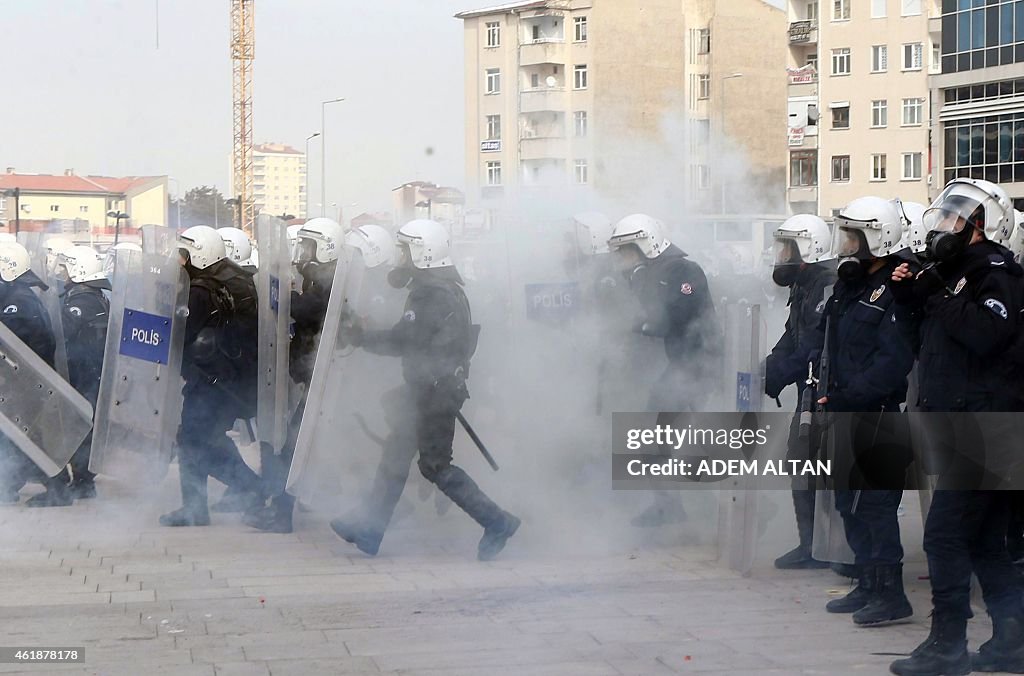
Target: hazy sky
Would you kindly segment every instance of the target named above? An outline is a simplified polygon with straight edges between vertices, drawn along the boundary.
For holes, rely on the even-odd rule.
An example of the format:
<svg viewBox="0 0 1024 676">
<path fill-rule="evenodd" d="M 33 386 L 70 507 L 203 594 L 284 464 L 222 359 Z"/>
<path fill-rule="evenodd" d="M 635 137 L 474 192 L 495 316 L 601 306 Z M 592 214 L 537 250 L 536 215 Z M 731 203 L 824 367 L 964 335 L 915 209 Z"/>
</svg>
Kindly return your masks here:
<svg viewBox="0 0 1024 676">
<path fill-rule="evenodd" d="M 70 167 L 83 174 L 128 175 L 169 174 L 180 180 L 182 189 L 207 183 L 229 190 L 232 132 L 229 0 L 159 0 L 159 49 L 157 45 L 157 0 L 0 0 L 8 98 L 0 108 L 0 166 L 35 173 L 59 173 Z M 426 179 L 461 185 L 463 176 L 462 27 L 454 12 L 488 4 L 467 0 L 256 0 L 255 142 L 282 141 L 302 150 L 307 136 L 320 128 L 321 101 L 341 96 L 348 101 L 327 106 L 328 203 L 357 204 L 356 210 L 390 209 L 390 189 L 407 180 Z M 310 142 L 310 192 L 313 212 L 320 200 L 320 139 Z"/>
</svg>

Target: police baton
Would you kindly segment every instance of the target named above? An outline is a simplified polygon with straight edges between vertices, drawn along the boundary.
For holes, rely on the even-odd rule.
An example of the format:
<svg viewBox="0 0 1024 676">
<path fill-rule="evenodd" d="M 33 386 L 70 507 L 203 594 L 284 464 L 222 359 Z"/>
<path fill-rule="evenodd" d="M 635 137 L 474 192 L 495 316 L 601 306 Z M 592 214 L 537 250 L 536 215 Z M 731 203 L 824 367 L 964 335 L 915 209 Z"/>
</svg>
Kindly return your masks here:
<svg viewBox="0 0 1024 676">
<path fill-rule="evenodd" d="M 480 438 L 460 410 L 456 415 L 458 420 L 485 459 L 494 471 L 499 471 L 499 466 L 489 452 Z"/>
</svg>

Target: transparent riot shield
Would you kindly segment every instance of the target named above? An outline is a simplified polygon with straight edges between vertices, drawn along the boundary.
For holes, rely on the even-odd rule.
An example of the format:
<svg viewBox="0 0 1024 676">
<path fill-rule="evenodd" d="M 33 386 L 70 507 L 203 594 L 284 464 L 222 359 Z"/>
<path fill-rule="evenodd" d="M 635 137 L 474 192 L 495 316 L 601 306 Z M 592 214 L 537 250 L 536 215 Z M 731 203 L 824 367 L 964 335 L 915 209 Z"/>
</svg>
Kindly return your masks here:
<svg viewBox="0 0 1024 676">
<path fill-rule="evenodd" d="M 51 367 L 4 325 L 0 323 L 0 433 L 8 439 L 50 477 L 56 476 L 67 464 L 92 427 L 92 408 L 87 400 L 79 394 Z"/>
<path fill-rule="evenodd" d="M 178 248 L 177 241 L 177 232 L 175 228 L 168 226 L 149 224 L 141 226 L 142 236 L 142 247 L 144 252 L 168 257 L 174 254 Z"/>
<path fill-rule="evenodd" d="M 843 520 L 836 506 L 836 492 L 821 480 L 815 498 L 814 531 L 812 545 L 812 557 L 818 560 L 850 564 L 854 563 L 854 554 L 847 541 Z M 827 459 L 834 461 L 838 438 L 850 438 L 850 416 L 832 416 L 825 414 L 823 418 L 823 428 L 820 453 Z"/>
<path fill-rule="evenodd" d="M 59 235 L 49 233 L 29 232 L 18 232 L 17 239 L 30 253 L 32 270 L 47 286 L 46 290 L 37 290 L 47 314 L 54 335 L 56 346 L 54 357 L 54 368 L 64 379 L 68 381 L 68 369 L 67 354 L 62 321 L 61 295 L 63 290 L 63 282 L 57 276 L 55 257 L 48 257 L 47 252 L 46 240 Z"/>
<path fill-rule="evenodd" d="M 766 327 L 762 319 L 760 305 L 737 304 L 725 306 L 722 311 L 725 346 L 724 356 L 726 381 L 723 390 L 729 398 L 722 409 L 746 413 L 761 411 L 764 398 L 762 363 L 766 348 Z M 727 479 L 720 488 L 718 518 L 718 559 L 730 568 L 745 574 L 749 572 L 754 562 L 759 527 L 758 520 L 758 495 L 755 478 L 746 476 Z"/>
<path fill-rule="evenodd" d="M 158 480 L 166 472 L 181 412 L 181 383 L 180 374 L 188 300 L 188 279 L 176 258 L 128 250 L 117 251 L 117 271 L 113 286 L 104 362 L 97 405 L 90 464 L 91 471 L 133 481 Z"/>
<path fill-rule="evenodd" d="M 256 275 L 259 316 L 258 355 L 259 379 L 258 383 L 257 436 L 259 441 L 270 445 L 276 455 L 280 452 L 286 440 L 291 409 L 290 405 L 289 346 L 290 304 L 293 275 L 286 224 L 278 218 L 262 215 L 257 220 L 257 239 L 262 251 L 261 265 Z"/>
<path fill-rule="evenodd" d="M 359 316 L 369 330 L 391 328 L 401 315 L 386 316 L 374 311 L 375 299 L 382 291 L 383 275 L 369 275 L 357 253 L 350 260 L 339 262 L 316 355 L 303 417 L 297 433 L 294 456 L 287 482 L 288 491 L 313 507 L 336 511 L 358 503 L 357 487 L 364 490 L 370 486 L 385 442 L 395 421 L 388 394 L 403 385 L 400 359 L 373 354 L 345 343 L 341 327 L 352 316 Z M 407 409 L 399 415 L 411 415 Z"/>
</svg>

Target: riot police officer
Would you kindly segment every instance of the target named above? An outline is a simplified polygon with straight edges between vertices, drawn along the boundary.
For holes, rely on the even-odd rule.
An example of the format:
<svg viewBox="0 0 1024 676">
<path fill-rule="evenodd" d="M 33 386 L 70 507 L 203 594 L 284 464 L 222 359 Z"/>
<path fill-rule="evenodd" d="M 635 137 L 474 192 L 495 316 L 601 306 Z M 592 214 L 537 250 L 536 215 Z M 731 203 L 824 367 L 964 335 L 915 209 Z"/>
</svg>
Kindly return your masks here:
<svg viewBox="0 0 1024 676">
<path fill-rule="evenodd" d="M 86 246 L 76 246 L 61 250 L 56 259 L 58 276 L 64 281 L 61 316 L 66 347 L 70 384 L 95 407 L 98 395 L 104 357 L 109 302 L 103 291 L 111 288 L 103 270 L 103 265 L 91 248 Z M 93 473 L 88 470 L 92 438 L 91 431 L 71 458 L 72 478 L 70 484 L 72 496 L 79 499 L 95 498 L 96 493 Z M 33 506 L 50 506 L 52 498 L 60 505 L 60 496 L 52 496 L 49 491 L 31 498 L 29 504 Z"/>
<path fill-rule="evenodd" d="M 189 299 L 182 373 L 184 377 L 182 423 L 178 431 L 179 465 L 183 507 L 160 517 L 163 526 L 202 526 L 210 523 L 207 495 L 207 477 L 211 476 L 247 496 L 247 504 L 251 506 L 262 502 L 260 478 L 245 463 L 235 445 L 225 434 L 238 418 L 250 418 L 255 410 L 257 324 L 256 291 L 251 275 L 226 258 L 224 242 L 215 229 L 208 226 L 194 226 L 181 233 L 178 239 L 180 260 L 190 279 Z"/>
<path fill-rule="evenodd" d="M 309 388 L 319 339 L 345 236 L 342 226 L 328 218 L 315 218 L 306 223 L 298 232 L 296 245 L 293 250 L 293 262 L 302 278 L 301 292 L 292 290 L 290 305 L 294 329 L 294 334 L 289 345 L 289 369 L 292 380 Z M 245 524 L 263 531 L 282 533 L 291 533 L 295 498 L 284 490 L 306 401 L 304 393 L 302 400 L 291 418 L 286 441 L 279 455 L 265 451 L 261 453 L 263 479 L 266 493 L 271 496 L 269 504 L 249 511 L 243 518 Z"/>
<path fill-rule="evenodd" d="M 670 241 L 667 228 L 659 221 L 642 213 L 623 218 L 615 227 L 608 243 L 615 254 L 644 313 L 633 329 L 646 337 L 662 340 L 669 364 L 653 385 L 648 403 L 649 411 L 662 413 L 701 411 L 712 399 L 720 380 L 722 339 L 706 277 L 701 267 Z M 634 526 L 653 527 L 685 520 L 686 516 L 679 495 L 671 491 L 656 491 L 654 504 L 632 520 Z"/>
<path fill-rule="evenodd" d="M 1020 311 L 1024 308 L 1023 271 L 1013 260 L 1011 252 L 993 240 L 1007 240 L 1015 222 L 1010 199 L 1002 188 L 984 180 L 960 178 L 951 181 L 925 214 L 930 266 L 915 275 L 904 265 L 893 272 L 893 283 L 913 285 L 914 292 L 906 295 L 921 302 L 923 310 L 919 369 L 919 408 L 925 412 L 1004 412 L 1020 410 L 1018 384 L 999 356 L 1011 346 L 1020 330 Z M 948 463 L 940 474 L 925 526 L 924 546 L 929 566 L 933 608 L 931 634 L 908 659 L 895 661 L 890 668 L 894 674 L 965 674 L 971 671 L 1024 673 L 1024 612 L 1020 586 L 1007 551 L 1006 538 L 1012 491 L 968 490 L 951 482 L 957 477 L 958 463 Z M 971 574 L 977 575 L 993 625 L 993 637 L 968 656 L 966 630 L 970 616 Z M 996 454 L 986 458 L 987 470 L 999 473 L 1020 468 L 1019 452 L 1014 449 L 1003 458 Z M 988 417 L 986 425 L 999 425 L 1006 419 L 1012 439 L 1014 416 Z"/>
<path fill-rule="evenodd" d="M 786 387 L 796 384 L 802 396 L 807 385 L 808 367 L 822 343 L 821 320 L 827 295 L 836 281 L 835 257 L 831 249 L 831 236 L 827 225 L 821 218 L 811 215 L 796 215 L 787 220 L 774 234 L 775 261 L 772 280 L 780 287 L 790 289 L 789 312 L 784 333 L 766 360 L 765 391 L 770 398 L 777 398 Z M 828 568 L 828 562 L 815 560 L 811 554 L 814 525 L 815 491 L 795 477 L 792 494 L 799 539 L 797 547 L 775 560 L 775 567 L 781 569 Z M 789 459 L 810 459 L 810 449 L 808 442 L 799 438 L 799 411 L 790 428 Z"/>
<path fill-rule="evenodd" d="M 47 287 L 30 268 L 30 256 L 23 246 L 14 242 L 0 243 L 0 321 L 52 368 L 56 345 L 48 315 L 34 289 Z M 66 471 L 52 478 L 48 477 L 7 439 L 0 435 L 0 491 L 0 501 L 11 503 L 18 501 L 18 491 L 30 480 L 45 484 L 47 499 L 33 503 L 40 506 L 67 506 L 73 501 L 67 482 Z"/>
<path fill-rule="evenodd" d="M 889 287 L 891 274 L 900 261 L 895 255 L 900 249 L 905 224 L 897 203 L 876 197 L 853 200 L 835 219 L 833 252 L 838 258 L 838 279 L 833 296 L 826 302 L 823 326 L 830 365 L 827 382 L 819 383 L 819 403 L 833 414 L 843 414 L 848 424 L 840 428 L 850 433 L 833 452 L 847 454 L 841 465 L 853 467 L 848 488 L 835 492 L 835 506 L 842 517 L 847 541 L 854 553 L 858 584 L 849 594 L 826 604 L 828 612 L 852 613 L 855 624 L 872 627 L 908 619 L 913 611 L 903 589 L 902 566 L 903 555 L 897 514 L 909 461 L 909 428 L 899 414 L 906 397 L 908 375 L 914 363 L 913 352 Z M 875 442 L 901 439 L 899 450 Z M 855 436 L 867 429 L 867 439 Z"/>
<path fill-rule="evenodd" d="M 407 480 L 412 460 L 419 451 L 419 469 L 424 476 L 485 529 L 478 547 L 479 560 L 493 559 L 520 527 L 520 520 L 491 501 L 463 469 L 453 464 L 453 443 L 458 413 L 468 396 L 467 382 L 470 359 L 475 351 L 479 327 L 473 325 L 468 301 L 462 287 L 462 280 L 450 256 L 450 237 L 443 226 L 431 220 L 411 221 L 398 232 L 398 259 L 388 281 L 396 288 L 410 288 L 403 316 L 393 328 L 379 331 L 363 330 L 357 322 L 346 332 L 349 341 L 377 354 L 401 357 L 405 387 L 389 398 L 408 407 L 403 411 L 409 434 L 395 437 L 415 439 L 414 443 L 386 443 L 369 501 L 368 517 L 359 523 L 337 518 L 330 523 L 335 533 L 368 554 L 375 555 Z"/>
</svg>

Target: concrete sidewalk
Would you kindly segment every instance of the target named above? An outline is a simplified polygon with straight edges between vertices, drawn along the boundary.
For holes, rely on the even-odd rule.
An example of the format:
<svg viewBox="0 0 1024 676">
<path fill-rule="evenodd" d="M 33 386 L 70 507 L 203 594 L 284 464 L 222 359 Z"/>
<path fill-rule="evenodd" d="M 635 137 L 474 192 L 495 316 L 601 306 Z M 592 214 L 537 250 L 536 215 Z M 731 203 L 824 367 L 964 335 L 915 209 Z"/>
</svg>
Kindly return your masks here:
<svg viewBox="0 0 1024 676">
<path fill-rule="evenodd" d="M 0 646 L 85 647 L 85 665 L 0 665 L 0 673 L 220 676 L 386 673 L 419 674 L 774 674 L 883 674 L 894 653 L 907 653 L 927 635 L 927 582 L 921 580 L 920 524 L 909 495 L 904 537 L 910 558 L 907 579 L 917 614 L 913 624 L 875 630 L 855 629 L 848 617 L 825 614 L 823 603 L 848 589 L 848 582 L 827 571 L 780 573 L 769 562 L 789 544 L 789 536 L 766 542 L 753 575 L 743 578 L 717 564 L 714 546 L 658 542 L 582 555 L 529 551 L 513 538 L 500 560 L 484 564 L 474 559 L 478 527 L 455 510 L 443 518 L 418 512 L 390 530 L 379 558 L 367 558 L 332 534 L 323 515 L 298 514 L 299 531 L 287 536 L 256 533 L 241 525 L 237 515 L 216 516 L 213 527 L 167 530 L 156 526 L 156 505 L 141 506 L 105 482 L 99 499 L 57 509 L 0 508 Z M 988 622 L 982 614 L 972 625 L 972 646 L 988 637 Z M 172 478 L 162 488 L 166 507 L 174 504 Z M 531 522 L 524 521 L 522 542 L 528 544 Z"/>
</svg>

